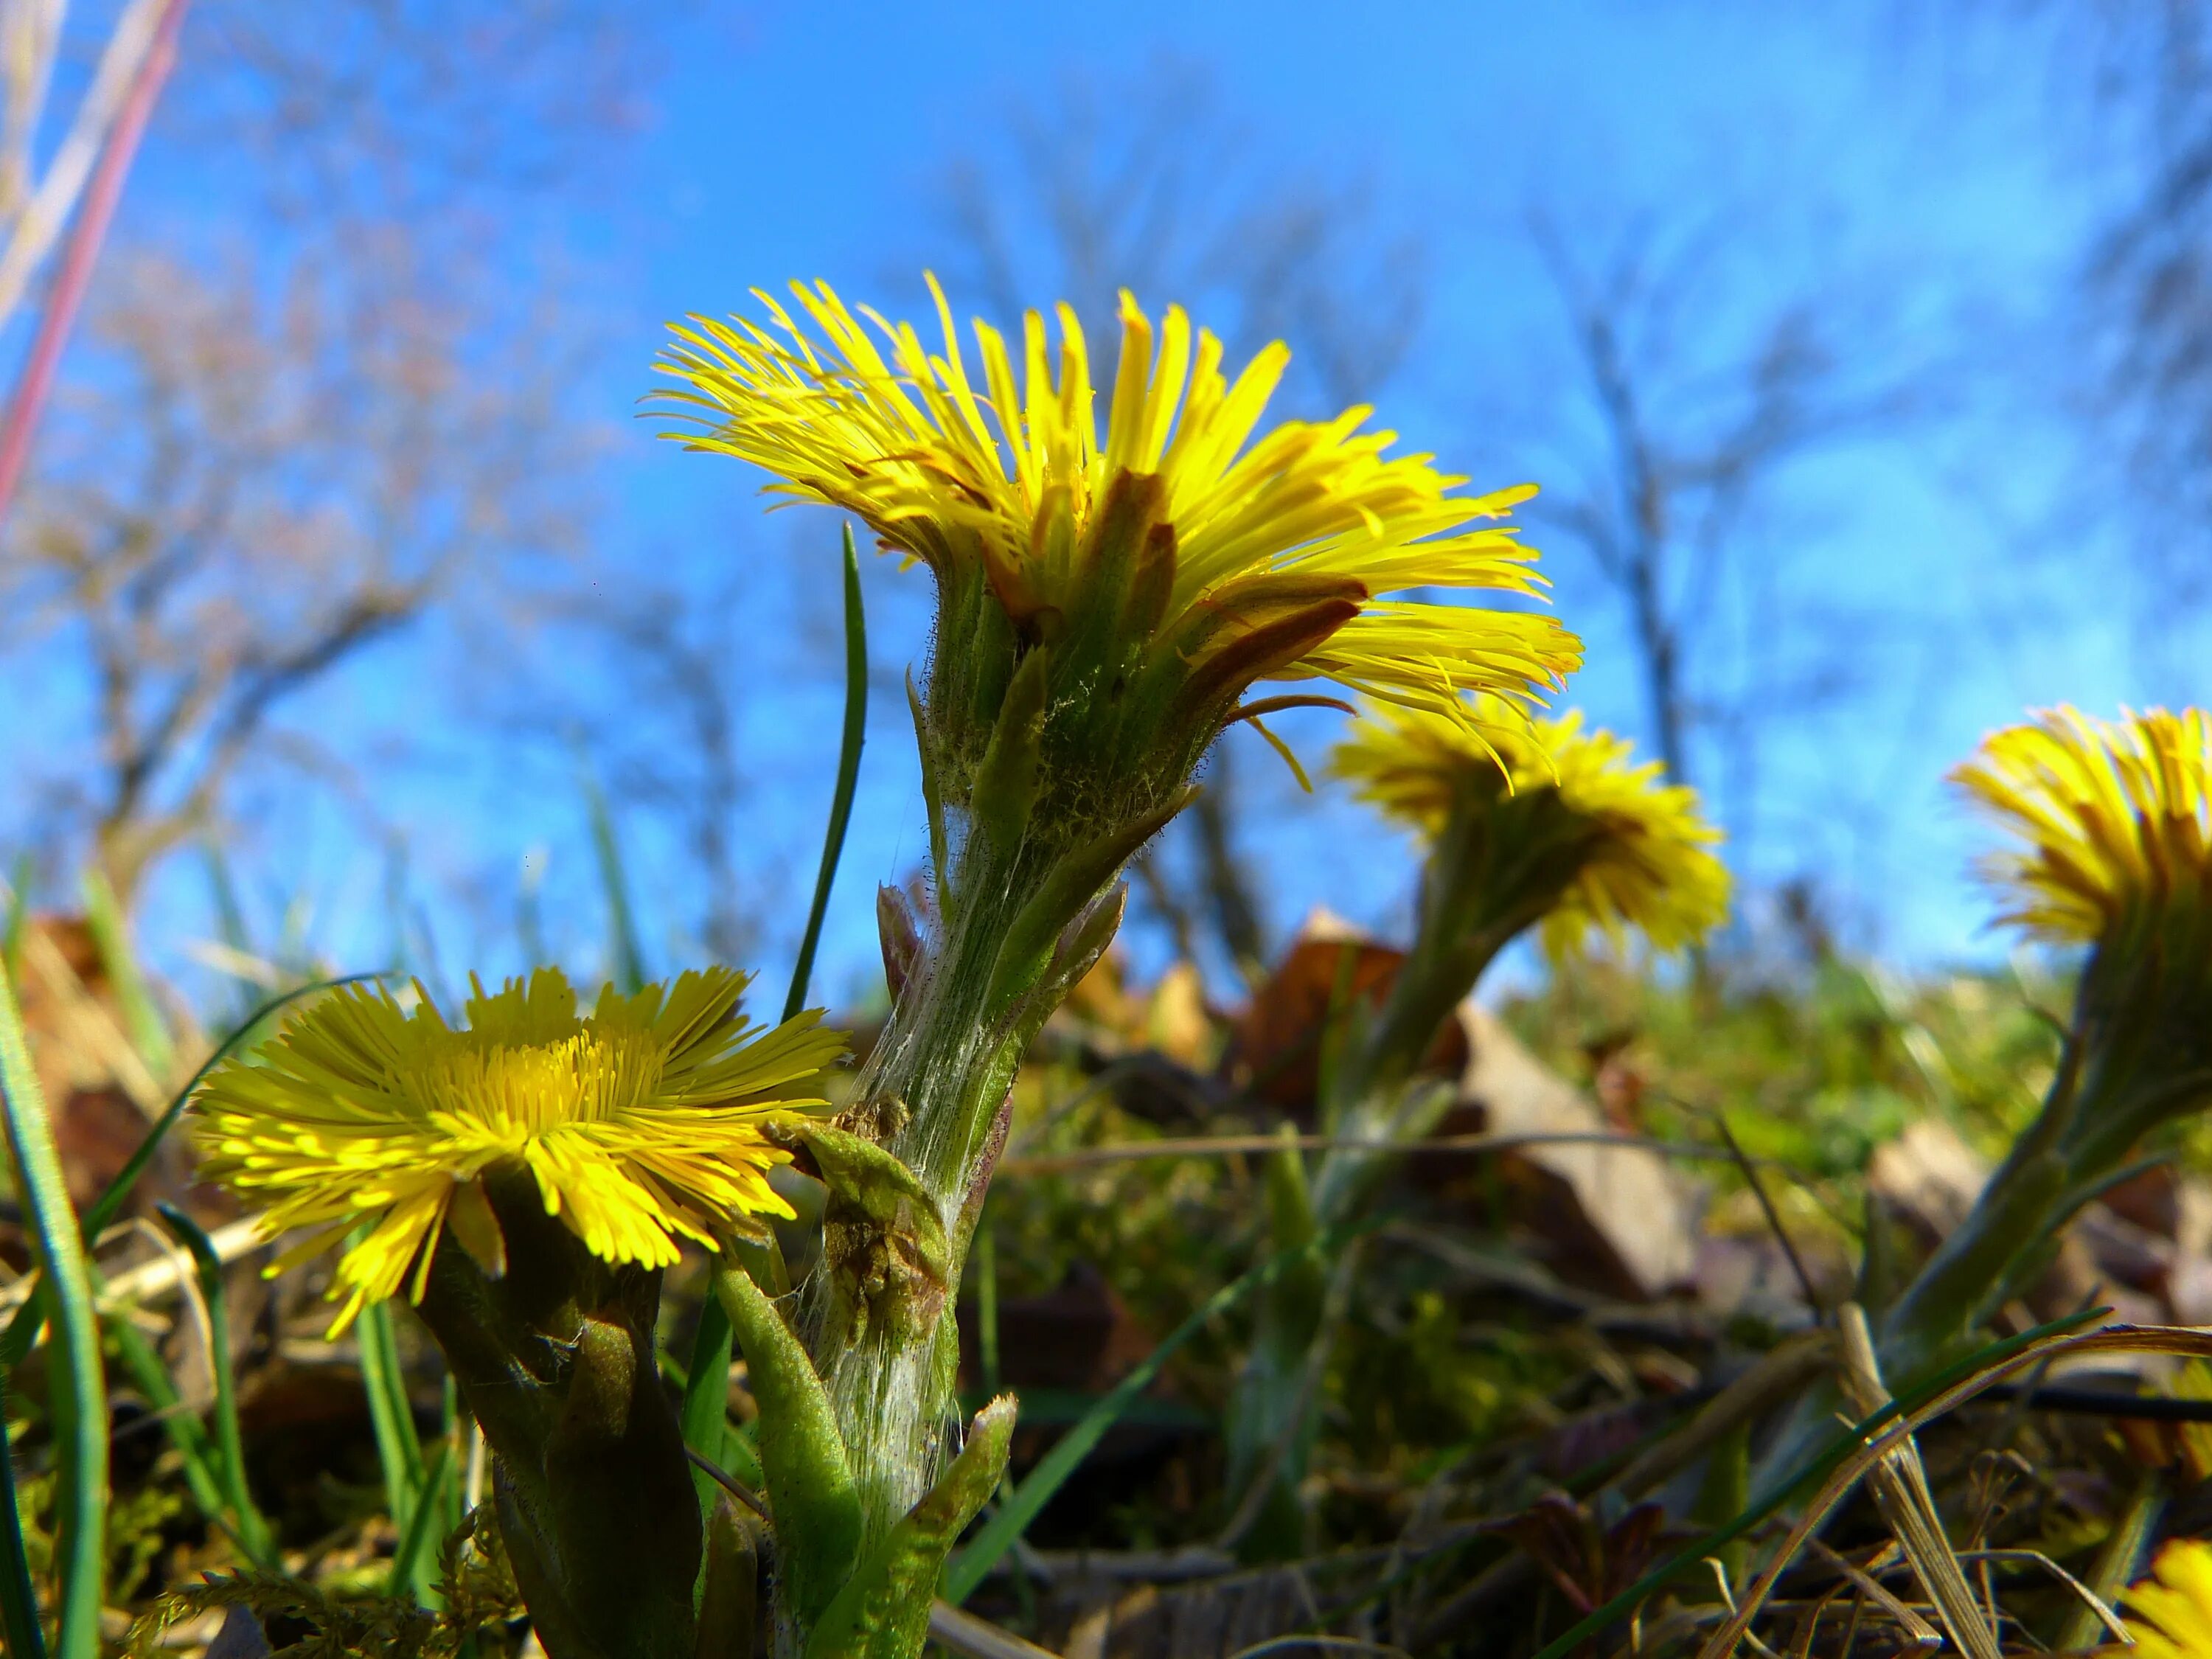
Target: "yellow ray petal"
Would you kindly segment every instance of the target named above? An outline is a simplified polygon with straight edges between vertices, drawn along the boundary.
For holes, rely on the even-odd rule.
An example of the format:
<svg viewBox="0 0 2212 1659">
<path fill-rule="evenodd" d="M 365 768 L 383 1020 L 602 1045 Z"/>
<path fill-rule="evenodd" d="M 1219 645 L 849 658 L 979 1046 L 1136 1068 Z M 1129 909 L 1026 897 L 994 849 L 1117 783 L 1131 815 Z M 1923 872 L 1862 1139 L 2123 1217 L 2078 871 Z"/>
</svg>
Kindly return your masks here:
<svg viewBox="0 0 2212 1659">
<path fill-rule="evenodd" d="M 2203 709 L 2128 711 L 2108 723 L 2063 707 L 2038 713 L 2029 723 L 1996 732 L 1950 776 L 1970 801 L 2016 836 L 2021 846 L 1984 859 L 1981 872 L 2007 902 L 2000 921 L 2057 943 L 2093 942 L 2138 907 L 2179 895 L 2203 896 L 2212 888 L 2212 721 Z"/>
<path fill-rule="evenodd" d="M 476 987 L 464 1025 L 449 1028 L 426 996 L 410 1015 L 380 989 L 344 987 L 290 1017 L 276 1038 L 216 1068 L 195 1096 L 192 1127 L 207 1175 L 268 1208 L 272 1228 L 315 1230 L 295 1256 L 326 1248 L 360 1226 L 335 1275 L 340 1329 L 368 1303 L 406 1291 L 420 1299 L 434 1248 L 456 1194 L 491 1169 L 529 1170 L 546 1207 L 605 1260 L 667 1266 L 684 1238 L 710 1244 L 737 1215 L 792 1213 L 765 1181 L 766 1170 L 788 1159 L 761 1133 L 776 1117 L 823 1109 L 819 1075 L 845 1051 L 842 1035 L 820 1028 L 818 1010 L 768 1030 L 755 1030 L 736 1011 L 748 976 L 715 968 L 625 996 L 607 988 L 586 1016 L 558 969 L 542 969 L 490 993 Z"/>
<path fill-rule="evenodd" d="M 1592 929 L 1615 937 L 1635 928 L 1662 951 L 1694 945 L 1726 918 L 1729 891 L 1729 873 L 1712 850 L 1723 837 L 1704 817 L 1693 789 L 1665 782 L 1658 762 L 1635 763 L 1629 742 L 1601 729 L 1586 727 L 1579 710 L 1524 726 L 1501 718 L 1496 698 L 1447 709 L 1372 703 L 1332 757 L 1332 769 L 1370 805 L 1429 836 L 1436 836 L 1454 811 L 1482 811 L 1486 802 L 1515 792 L 1552 788 L 1578 820 L 1597 831 L 1562 900 L 1544 920 L 1546 943 L 1556 957 L 1578 949 Z"/>
<path fill-rule="evenodd" d="M 661 405 L 686 443 L 746 459 L 770 475 L 770 491 L 842 507 L 867 522 L 883 546 L 928 563 L 944 579 L 982 570 L 1018 626 L 1069 626 L 1070 609 L 1092 591 L 1069 556 L 1122 474 L 1158 475 L 1175 557 L 1167 612 L 1152 608 L 1133 648 L 1178 638 L 1233 584 L 1288 570 L 1354 582 L 1366 597 L 1338 639 L 1324 640 L 1280 671 L 1441 708 L 1468 690 L 1503 693 L 1505 720 L 1575 665 L 1579 647 L 1555 624 L 1541 649 L 1505 649 L 1497 612 L 1388 596 L 1441 586 L 1540 593 L 1533 554 L 1499 519 L 1529 490 L 1467 495 L 1424 454 L 1389 455 L 1395 434 L 1368 428 L 1369 410 L 1356 406 L 1326 422 L 1261 425 L 1289 356 L 1276 342 L 1227 380 L 1218 338 L 1171 307 L 1158 325 L 1126 292 L 1116 316 L 1121 343 L 1100 444 L 1088 344 L 1073 310 L 1057 307 L 1058 352 L 1041 313 L 1024 317 L 1018 388 L 1012 355 L 995 331 L 976 323 L 981 388 L 971 379 L 941 289 L 929 286 L 945 345 L 932 355 L 909 325 L 853 312 L 824 285 L 792 287 L 804 325 L 781 306 L 768 308 L 775 329 L 699 323 L 678 328 L 658 366 L 672 381 Z"/>
</svg>

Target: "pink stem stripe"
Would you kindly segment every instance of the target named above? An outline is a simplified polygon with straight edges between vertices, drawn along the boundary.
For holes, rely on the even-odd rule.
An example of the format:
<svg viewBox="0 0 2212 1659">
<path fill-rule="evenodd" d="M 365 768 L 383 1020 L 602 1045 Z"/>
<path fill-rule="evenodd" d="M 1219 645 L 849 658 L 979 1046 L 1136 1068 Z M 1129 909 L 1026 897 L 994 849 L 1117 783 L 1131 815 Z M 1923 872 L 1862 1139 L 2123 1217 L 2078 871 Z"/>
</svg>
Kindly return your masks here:
<svg viewBox="0 0 2212 1659">
<path fill-rule="evenodd" d="M 58 365 L 143 133 L 176 58 L 178 36 L 188 0 L 169 0 L 111 131 L 70 230 L 60 268 L 41 316 L 38 331 L 0 428 L 0 523 L 4 523 L 24 469 L 32 435 L 51 390 Z"/>
</svg>

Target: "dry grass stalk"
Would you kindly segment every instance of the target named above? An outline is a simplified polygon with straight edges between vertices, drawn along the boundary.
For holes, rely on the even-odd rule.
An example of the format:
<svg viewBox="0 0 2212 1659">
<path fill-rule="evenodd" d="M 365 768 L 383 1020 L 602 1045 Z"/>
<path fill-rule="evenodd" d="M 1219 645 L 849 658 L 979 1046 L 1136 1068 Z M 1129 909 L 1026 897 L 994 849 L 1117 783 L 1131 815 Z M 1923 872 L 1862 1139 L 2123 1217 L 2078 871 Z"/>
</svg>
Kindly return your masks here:
<svg viewBox="0 0 2212 1659">
<path fill-rule="evenodd" d="M 1877 1505 L 1953 1642 L 1974 1659 L 2002 1659 L 1997 1633 L 1978 1600 L 1942 1526 L 1915 1441 L 1907 1434 L 1885 1452 L 1867 1477 Z M 1840 1346 L 1839 1383 L 1855 1413 L 1863 1420 L 1892 1402 L 1882 1379 L 1863 1308 L 1848 1302 L 1838 1310 Z"/>
<path fill-rule="evenodd" d="M 153 1258 L 108 1278 L 97 1304 L 101 1312 L 162 1299 L 174 1294 L 194 1277 L 189 1260 L 173 1253 Z M 227 1224 L 209 1236 L 217 1255 L 226 1263 L 235 1261 L 265 1244 L 258 1217 L 249 1217 Z M 0 1316 L 9 1314 L 27 1299 L 36 1279 L 28 1276 L 0 1290 Z"/>
<path fill-rule="evenodd" d="M 933 1603 L 929 1621 L 929 1636 L 935 1642 L 966 1659 L 1058 1659 L 1049 1650 L 940 1599 Z"/>
<path fill-rule="evenodd" d="M 1767 1605 L 1782 1576 L 1844 1498 L 1888 1453 L 1924 1425 L 1962 1407 L 1995 1386 L 2062 1357 L 2151 1353 L 2212 1358 L 2212 1332 L 2185 1326 L 2112 1326 L 2091 1332 L 2050 1336 L 1983 1365 L 1874 1435 L 1827 1474 L 1730 1617 L 1700 1650 L 1697 1659 L 1728 1659 L 1746 1638 L 1750 1623 Z"/>
<path fill-rule="evenodd" d="M 169 1103 L 169 1095 L 138 1054 L 114 1015 L 94 996 L 44 927 L 25 928 L 22 945 L 25 965 L 60 1010 L 70 1046 L 93 1058 L 109 1073 L 119 1088 L 149 1121 L 158 1119 Z"/>
</svg>

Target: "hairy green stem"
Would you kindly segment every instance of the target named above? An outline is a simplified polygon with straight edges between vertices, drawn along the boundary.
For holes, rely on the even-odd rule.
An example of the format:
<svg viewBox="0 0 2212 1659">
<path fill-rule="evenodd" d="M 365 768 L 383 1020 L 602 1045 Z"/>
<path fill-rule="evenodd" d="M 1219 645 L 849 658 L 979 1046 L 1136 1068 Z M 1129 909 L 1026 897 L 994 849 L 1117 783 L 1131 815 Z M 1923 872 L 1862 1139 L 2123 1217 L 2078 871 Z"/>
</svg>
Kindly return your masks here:
<svg viewBox="0 0 2212 1659">
<path fill-rule="evenodd" d="M 492 1279 L 449 1237 L 439 1240 L 420 1309 L 496 1460 L 495 1498 L 503 1540 L 549 1659 L 695 1659 L 693 1591 L 702 1553 L 702 1523 L 675 1413 L 659 1380 L 652 1338 L 659 1291 L 659 1273 L 599 1263 L 560 1220 L 546 1215 L 526 1176 L 500 1176 L 486 1183 L 509 1249 L 507 1273 Z"/>
<path fill-rule="evenodd" d="M 1989 1183 L 1966 1218 L 1943 1240 L 1921 1272 L 1887 1311 L 1882 1321 L 1881 1352 L 1884 1369 L 1904 1377 L 1916 1377 L 1984 1318 L 1990 1298 L 2010 1280 L 2017 1260 L 2048 1233 L 2069 1184 L 2066 1162 L 2056 1151 L 2023 1141 Z"/>
<path fill-rule="evenodd" d="M 2200 969 L 2188 952 L 2177 957 L 2154 936 L 2095 951 L 2083 970 L 2072 1029 L 2043 1108 L 1987 1183 L 1966 1218 L 1945 1238 L 1881 1321 L 1881 1346 L 1884 1370 L 1909 1380 L 1968 1334 L 2040 1260 L 2043 1248 L 2160 1121 L 2194 1109 L 2208 1096 Z"/>
<path fill-rule="evenodd" d="M 1363 1140 L 1410 1140 L 1426 1134 L 1451 1101 L 1450 1092 L 1409 1087 L 1437 1035 L 1502 949 L 1557 904 L 1588 854 L 1591 832 L 1547 788 L 1503 799 L 1473 793 L 1447 818 L 1425 868 L 1415 936 L 1381 1009 L 1364 1024 L 1352 1010 L 1331 1012 L 1352 1021 L 1351 1039 L 1322 1078 L 1321 1119 L 1330 1133 Z M 1240 1550 L 1248 1559 L 1287 1559 L 1301 1553 L 1307 1527 L 1298 1489 L 1316 1408 L 1313 1358 L 1327 1323 L 1332 1266 L 1316 1261 L 1271 1284 L 1261 1297 L 1251 1351 L 1231 1405 L 1231 1486 L 1239 1498 Z M 1346 1223 L 1362 1210 L 1395 1162 L 1394 1153 L 1338 1148 L 1322 1158 L 1308 1195 L 1303 1156 L 1291 1148 L 1277 1153 L 1269 1181 L 1276 1250 Z"/>
<path fill-rule="evenodd" d="M 1238 1505 L 1228 1528 L 1236 1547 L 1248 1559 L 1292 1559 L 1307 1553 L 1310 1525 L 1299 1494 L 1314 1439 L 1312 1357 L 1327 1318 L 1332 1265 L 1310 1255 L 1299 1256 L 1260 1294 L 1252 1340 L 1228 1423 L 1228 1489 Z M 1313 1200 L 1292 1125 L 1284 1126 L 1286 1145 L 1269 1159 L 1267 1184 L 1271 1249 L 1278 1254 L 1304 1249 L 1318 1235 Z"/>
<path fill-rule="evenodd" d="M 1017 916 L 1051 873 L 1048 861 L 1036 855 L 993 856 L 995 850 L 972 839 L 961 862 L 960 908 L 923 976 L 908 985 L 857 1091 L 863 1104 L 846 1115 L 860 1132 L 874 1137 L 912 1170 L 937 1208 L 948 1246 L 943 1297 L 955 1294 L 981 1201 L 1006 1131 L 1002 1113 L 1022 1051 L 1056 998 L 1041 998 L 1035 985 L 1013 1006 L 994 1008 L 993 981 L 1000 951 Z M 922 1309 L 915 1319 L 872 1317 L 855 1330 L 834 1269 L 809 1284 L 803 1323 L 808 1346 L 830 1394 L 848 1452 L 871 1540 L 880 1538 L 927 1491 L 945 1455 L 957 1361 L 957 1328 L 947 1310 Z"/>
<path fill-rule="evenodd" d="M 1905 1387 L 1917 1382 L 1960 1347 L 2038 1267 L 2048 1244 L 2159 1123 L 2199 1107 L 2212 1092 L 2212 1046 L 2203 1015 L 2203 951 L 2187 937 L 2167 938 L 2146 925 L 2100 943 L 2084 968 L 2069 1036 L 2044 1106 L 1985 1185 L 1968 1214 L 1943 1240 L 1880 1320 L 1879 1346 L 1881 1368 Z M 1784 1479 L 1821 1434 L 1832 1396 L 1817 1389 L 1800 1404 L 1762 1462 L 1762 1486 Z"/>
</svg>

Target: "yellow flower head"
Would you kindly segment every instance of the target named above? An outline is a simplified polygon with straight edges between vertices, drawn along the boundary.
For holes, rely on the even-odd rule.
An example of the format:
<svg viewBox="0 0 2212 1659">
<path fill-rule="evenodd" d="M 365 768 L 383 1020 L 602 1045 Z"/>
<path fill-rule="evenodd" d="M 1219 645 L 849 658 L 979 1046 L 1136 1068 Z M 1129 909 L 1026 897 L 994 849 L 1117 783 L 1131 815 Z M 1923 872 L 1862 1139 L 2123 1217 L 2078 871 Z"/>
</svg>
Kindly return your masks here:
<svg viewBox="0 0 2212 1659">
<path fill-rule="evenodd" d="M 1056 351 L 1041 314 L 1028 313 L 1018 347 L 978 320 L 973 375 L 945 300 L 932 278 L 944 343 L 933 355 L 912 327 L 864 310 L 873 332 L 825 285 L 793 284 L 799 315 L 757 290 L 769 322 L 690 320 L 659 365 L 686 388 L 663 394 L 695 427 L 688 443 L 746 459 L 775 477 L 774 492 L 854 512 L 891 549 L 929 564 L 940 586 L 939 678 L 969 648 L 969 592 L 985 587 L 1019 640 L 1076 655 L 1087 700 L 1144 696 L 1146 665 L 1169 673 L 1209 740 L 1243 690 L 1259 679 L 1328 678 L 1378 698 L 1466 718 L 1462 691 L 1495 691 L 1488 718 L 1518 725 L 1521 707 L 1578 664 L 1579 643 L 1550 617 L 1387 598 L 1434 586 L 1539 592 L 1533 556 L 1498 520 L 1533 488 L 1467 497 L 1423 455 L 1384 456 L 1395 434 L 1364 429 L 1370 410 L 1259 428 L 1289 354 L 1273 343 L 1229 380 L 1221 342 L 1171 307 L 1158 325 L 1123 295 L 1118 368 L 1095 397 L 1090 352 L 1075 313 L 1060 306 Z M 1103 441 L 1093 403 L 1107 406 Z"/>
<path fill-rule="evenodd" d="M 2200 1540 L 2181 1540 L 2166 1544 L 2157 1558 L 2152 1576 L 2129 1589 L 2124 1594 L 2125 1621 L 2142 1659 L 2203 1659 L 2212 1653 L 2212 1545 Z"/>
<path fill-rule="evenodd" d="M 362 1228 L 341 1259 L 331 1295 L 347 1297 L 333 1335 L 369 1302 L 392 1297 L 404 1284 L 420 1300 L 440 1231 L 447 1224 L 479 1260 L 504 1252 L 479 1176 L 499 1170 L 527 1171 L 544 1204 L 602 1260 L 661 1267 L 677 1261 L 679 1236 L 710 1245 L 738 1216 L 793 1214 L 766 1182 L 768 1170 L 787 1158 L 762 1134 L 772 1118 L 819 1108 L 818 1073 L 846 1049 L 842 1034 L 817 1028 L 818 1010 L 762 1031 L 736 1012 L 750 975 L 718 967 L 625 996 L 608 986 L 586 1017 L 559 969 L 545 969 L 468 1000 L 465 1027 L 449 1027 L 425 994 L 411 1016 L 386 992 L 345 987 L 311 1005 L 251 1058 L 230 1059 L 210 1073 L 194 1102 L 204 1171 L 249 1200 L 269 1203 L 264 1231 L 311 1232 L 277 1267 L 305 1260 Z"/>
<path fill-rule="evenodd" d="M 1522 732 L 1492 731 L 1489 741 L 1468 724 L 1424 709 L 1372 707 L 1332 756 L 1332 768 L 1368 804 L 1436 841 L 1456 811 L 1496 812 L 1550 793 L 1579 830 L 1580 851 L 1573 874 L 1544 919 L 1545 944 L 1556 957 L 1582 946 L 1593 927 L 1618 940 L 1627 928 L 1637 928 L 1661 951 L 1695 944 L 1726 918 L 1730 884 L 1726 868 L 1712 851 L 1722 833 L 1703 818 L 1694 789 L 1663 783 L 1660 763 L 1633 763 L 1630 742 L 1601 728 L 1586 729 L 1580 711 L 1534 722 Z"/>
<path fill-rule="evenodd" d="M 1984 873 L 2010 902 L 2001 920 L 2054 943 L 2094 942 L 2140 907 L 2212 895 L 2212 722 L 2203 710 L 2128 712 L 2109 723 L 2063 706 L 1988 737 L 1976 755 L 1950 775 L 1970 798 L 2027 844 L 1984 860 Z"/>
</svg>

